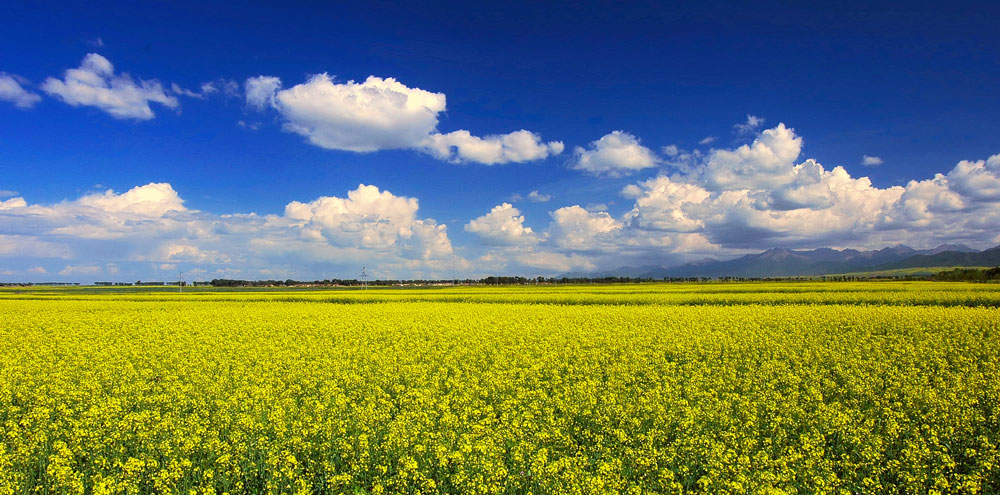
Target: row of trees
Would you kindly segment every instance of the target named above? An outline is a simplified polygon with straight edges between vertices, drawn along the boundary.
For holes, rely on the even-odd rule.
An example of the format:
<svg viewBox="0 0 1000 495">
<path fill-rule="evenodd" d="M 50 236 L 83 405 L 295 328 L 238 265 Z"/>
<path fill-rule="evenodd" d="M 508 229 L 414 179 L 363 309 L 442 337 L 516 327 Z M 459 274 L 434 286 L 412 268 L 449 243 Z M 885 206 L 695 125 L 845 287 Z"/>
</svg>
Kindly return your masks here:
<svg viewBox="0 0 1000 495">
<path fill-rule="evenodd" d="M 1000 281 L 1000 266 L 987 269 L 956 269 L 948 271 L 939 272 L 933 276 L 933 280 L 948 281 L 976 281 L 980 282 L 993 281 Z"/>
</svg>

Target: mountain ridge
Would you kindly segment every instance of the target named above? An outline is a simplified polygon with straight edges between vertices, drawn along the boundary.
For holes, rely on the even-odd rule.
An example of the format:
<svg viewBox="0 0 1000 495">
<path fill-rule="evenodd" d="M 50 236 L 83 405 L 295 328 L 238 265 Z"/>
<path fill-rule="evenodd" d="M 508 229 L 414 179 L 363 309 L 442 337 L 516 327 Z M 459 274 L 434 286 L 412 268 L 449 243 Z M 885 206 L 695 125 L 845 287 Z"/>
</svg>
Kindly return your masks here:
<svg viewBox="0 0 1000 495">
<path fill-rule="evenodd" d="M 612 270 L 589 272 L 572 272 L 561 275 L 568 278 L 629 277 L 633 278 L 742 277 L 752 278 L 813 276 L 854 272 L 941 266 L 989 266 L 1000 265 L 1000 246 L 978 251 L 962 244 L 943 244 L 931 249 L 915 249 L 902 244 L 876 250 L 836 249 L 825 247 L 809 250 L 794 250 L 786 248 L 774 248 L 728 260 L 717 260 L 709 258 L 672 266 L 647 265 L 638 267 L 622 266 Z"/>
</svg>

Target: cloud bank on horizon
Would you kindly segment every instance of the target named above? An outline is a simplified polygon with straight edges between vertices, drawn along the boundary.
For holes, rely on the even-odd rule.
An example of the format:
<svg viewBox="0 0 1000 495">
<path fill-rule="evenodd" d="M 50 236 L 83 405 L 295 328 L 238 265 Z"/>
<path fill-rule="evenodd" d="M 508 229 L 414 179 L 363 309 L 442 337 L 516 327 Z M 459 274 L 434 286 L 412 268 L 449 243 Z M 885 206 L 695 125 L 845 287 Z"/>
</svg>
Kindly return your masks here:
<svg viewBox="0 0 1000 495">
<path fill-rule="evenodd" d="M 316 198 L 287 197 L 283 213 L 209 212 L 189 209 L 174 186 L 165 182 L 142 183 L 122 193 L 106 190 L 51 204 L 38 204 L 7 190 L 0 200 L 0 258 L 6 278 L 119 279 L 145 273 L 170 279 L 179 268 L 196 278 L 300 278 L 351 277 L 360 265 L 377 266 L 373 275 L 385 278 L 465 278 L 497 273 L 530 275 L 613 267 L 629 263 L 666 264 L 703 256 L 724 256 L 773 247 L 882 247 L 903 242 L 919 246 L 955 241 L 979 246 L 1000 243 L 1000 154 L 957 162 L 950 170 L 904 185 L 878 188 L 866 177 L 854 177 L 842 166 L 827 167 L 803 155 L 804 139 L 783 122 L 766 129 L 764 118 L 749 115 L 733 128 L 744 144 L 702 150 L 666 145 L 659 154 L 627 130 L 614 130 L 580 147 L 559 166 L 594 181 L 628 180 L 619 197 L 632 205 L 621 214 L 612 214 L 605 205 L 564 204 L 548 211 L 548 218 L 528 215 L 513 203 L 555 203 L 553 196 L 534 189 L 525 196 L 510 190 L 510 201 L 466 216 L 460 223 L 472 242 L 454 246 L 446 224 L 420 214 L 420 198 L 398 195 L 370 183 Z M 277 76 L 250 76 L 243 85 L 243 102 L 254 112 L 273 115 L 285 130 L 320 148 L 355 153 L 408 149 L 446 162 L 488 165 L 540 161 L 562 154 L 565 145 L 523 128 L 504 134 L 477 136 L 464 129 L 442 132 L 438 126 L 447 107 L 445 94 L 412 87 L 391 77 L 339 82 L 324 72 L 286 89 Z M 109 59 L 92 52 L 60 78 L 49 77 L 37 87 L 41 92 L 68 105 L 94 107 L 117 119 L 145 121 L 157 118 L 151 103 L 177 112 L 181 96 L 201 99 L 234 89 L 232 84 L 204 83 L 197 92 L 117 72 Z M 42 100 L 25 78 L 0 73 L 0 99 L 28 112 Z M 862 165 L 882 165 L 881 157 L 864 155 Z M 699 145 L 716 143 L 716 137 L 705 137 Z M 630 179 L 643 171 L 648 177 Z"/>
<path fill-rule="evenodd" d="M 571 204 L 551 210 L 545 229 L 535 231 L 518 208 L 505 202 L 466 222 L 463 229 L 477 237 L 485 252 L 473 257 L 468 249 L 454 249 L 446 225 L 419 215 L 419 200 L 362 184 L 344 195 L 289 201 L 282 214 L 216 213 L 191 210 L 169 183 L 150 183 L 119 193 L 109 190 L 50 205 L 32 204 L 19 195 L 0 202 L 0 257 L 16 260 L 24 267 L 20 272 L 8 270 L 8 276 L 53 276 L 76 278 L 116 278 L 145 269 L 169 278 L 181 267 L 193 278 L 307 278 L 316 273 L 345 273 L 362 264 L 377 266 L 376 277 L 443 278 L 478 276 L 489 273 L 550 274 L 574 270 L 591 270 L 630 260 L 673 259 L 731 254 L 772 247 L 805 247 L 819 244 L 838 247 L 880 247 L 901 242 L 920 246 L 938 242 L 1000 243 L 1000 154 L 979 161 L 961 161 L 947 173 L 892 188 L 875 188 L 867 178 L 852 178 L 842 166 L 829 169 L 811 159 L 799 160 L 803 140 L 782 123 L 759 134 L 752 143 L 733 148 L 712 150 L 683 172 L 665 173 L 625 186 L 620 194 L 634 203 L 621 217 Z"/>
</svg>

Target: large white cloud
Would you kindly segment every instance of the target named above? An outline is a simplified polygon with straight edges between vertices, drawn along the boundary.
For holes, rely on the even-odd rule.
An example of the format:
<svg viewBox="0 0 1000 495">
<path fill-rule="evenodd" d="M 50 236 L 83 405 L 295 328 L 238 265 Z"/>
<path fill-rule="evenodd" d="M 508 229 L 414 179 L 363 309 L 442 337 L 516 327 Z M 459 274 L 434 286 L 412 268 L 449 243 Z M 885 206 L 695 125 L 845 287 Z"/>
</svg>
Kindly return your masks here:
<svg viewBox="0 0 1000 495">
<path fill-rule="evenodd" d="M 888 243 L 905 242 L 920 246 L 937 242 L 962 241 L 983 242 L 992 237 L 987 230 L 991 224 L 982 213 L 1000 208 L 1000 155 L 985 160 L 959 162 L 951 172 L 923 181 L 912 181 L 905 187 L 878 188 L 866 177 L 855 178 L 840 166 L 829 170 L 811 158 L 796 164 L 802 149 L 802 139 L 783 123 L 762 132 L 752 143 L 729 150 L 712 150 L 701 163 L 685 173 L 659 177 L 626 187 L 622 194 L 635 199 L 635 205 L 623 218 L 635 237 L 635 231 L 697 233 L 720 248 L 759 249 L 777 246 L 800 247 L 836 246 L 849 247 L 881 247 Z"/>
<path fill-rule="evenodd" d="M 411 149 L 424 151 L 440 159 L 455 163 L 470 162 L 493 164 L 539 160 L 563 152 L 562 142 L 543 142 L 537 134 L 524 130 L 479 138 L 464 130 L 442 133 L 438 131 L 439 114 L 446 110 L 446 98 L 444 94 L 409 87 L 395 79 L 370 76 L 363 82 L 338 82 L 326 74 L 319 74 L 300 84 L 283 90 L 280 79 L 272 76 L 260 76 L 248 79 L 245 86 L 247 104 L 256 109 L 273 108 L 283 117 L 285 129 L 306 137 L 310 143 L 324 148 L 360 152 L 368 152 L 390 149 Z"/>
<path fill-rule="evenodd" d="M 972 161 L 963 160 L 959 162 L 946 178 L 950 188 L 975 202 L 995 202 L 1000 201 L 1000 154 L 990 156 L 988 160 Z"/>
<path fill-rule="evenodd" d="M 551 213 L 552 221 L 549 232 L 553 243 L 560 248 L 583 251 L 596 249 L 608 239 L 609 235 L 622 228 L 623 224 L 612 217 L 606 212 L 591 212 L 577 205 L 560 208 Z"/>
<path fill-rule="evenodd" d="M 711 151 L 708 156 L 707 162 L 701 172 L 708 189 L 716 191 L 726 190 L 770 188 L 787 184 L 793 181 L 792 167 L 802 148 L 802 138 L 795 135 L 794 131 L 782 124 L 764 131 L 749 145 L 744 145 L 732 150 L 720 149 Z"/>
<path fill-rule="evenodd" d="M 30 108 L 42 99 L 39 95 L 26 90 L 22 87 L 20 78 L 4 73 L 0 72 L 0 101 L 7 101 L 12 103 L 19 108 Z"/>
<path fill-rule="evenodd" d="M 504 203 L 494 207 L 486 214 L 472 220 L 464 226 L 466 231 L 477 234 L 485 244 L 501 246 L 530 245 L 538 242 L 538 238 L 531 228 L 524 226 L 524 218 L 521 214 L 519 209 L 508 203 Z"/>
<path fill-rule="evenodd" d="M 0 204 L 0 267 L 39 265 L 38 260 L 54 259 L 69 260 L 69 264 L 47 265 L 47 270 L 73 280 L 124 278 L 152 270 L 164 278 L 175 277 L 179 268 L 203 278 L 265 278 L 350 276 L 365 263 L 374 268 L 376 274 L 386 277 L 446 277 L 475 268 L 453 251 L 445 226 L 418 215 L 418 200 L 362 184 L 343 197 L 325 196 L 308 202 L 290 201 L 281 215 L 234 214 L 212 214 L 186 208 L 180 195 L 167 183 L 152 183 L 121 193 L 110 191 L 85 195 L 77 199 L 49 205 L 30 204 L 22 198 L 11 198 Z M 20 271 L 21 276 L 36 278 L 46 272 Z"/>
<path fill-rule="evenodd" d="M 103 193 L 99 193 L 86 195 L 77 200 L 76 204 L 111 213 L 119 213 L 126 212 L 137 216 L 160 217 L 170 211 L 186 211 L 183 201 L 169 183 L 151 183 L 143 186 L 137 186 L 122 194 L 117 194 L 112 190 L 107 190 Z"/>
<path fill-rule="evenodd" d="M 659 160 L 651 150 L 640 144 L 638 138 L 624 131 L 614 131 L 590 143 L 588 148 L 577 147 L 571 168 L 584 171 L 599 176 L 620 177 L 640 170 L 657 166 Z"/>
<path fill-rule="evenodd" d="M 150 107 L 150 102 L 158 103 L 169 108 L 177 108 L 179 104 L 177 98 L 168 94 L 157 80 L 139 80 L 137 84 L 128 74 L 115 74 L 113 64 L 106 58 L 94 52 L 85 56 L 80 67 L 67 70 L 62 80 L 50 77 L 41 86 L 42 90 L 73 106 L 93 106 L 101 109 L 116 118 L 145 120 L 152 119 L 155 115 Z"/>
<path fill-rule="evenodd" d="M 390 149 L 418 147 L 437 128 L 437 114 L 445 110 L 445 95 L 408 87 L 392 78 L 369 77 L 362 83 L 335 83 L 327 74 L 319 74 L 304 83 L 275 93 L 274 105 L 286 120 L 286 128 L 307 137 L 311 143 L 326 148 L 362 152 Z"/>
<path fill-rule="evenodd" d="M 447 236 L 445 227 L 430 219 L 417 219 L 418 201 L 414 198 L 396 196 L 387 191 L 381 191 L 375 186 L 361 184 L 348 194 L 348 198 L 322 197 L 308 203 L 293 201 L 285 207 L 285 217 L 301 229 L 302 236 L 307 239 L 324 239 L 332 245 L 385 251 L 398 248 L 421 259 L 441 258 L 452 254 L 452 248 Z"/>
</svg>

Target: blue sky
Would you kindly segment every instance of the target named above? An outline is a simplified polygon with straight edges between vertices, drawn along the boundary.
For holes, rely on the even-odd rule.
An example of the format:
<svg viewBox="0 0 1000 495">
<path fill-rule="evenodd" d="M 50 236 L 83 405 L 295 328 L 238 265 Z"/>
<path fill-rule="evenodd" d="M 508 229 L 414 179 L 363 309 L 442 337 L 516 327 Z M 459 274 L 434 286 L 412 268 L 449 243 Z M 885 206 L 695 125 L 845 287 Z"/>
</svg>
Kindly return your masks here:
<svg viewBox="0 0 1000 495">
<path fill-rule="evenodd" d="M 380 277 L 460 277 L 499 274 L 534 275 L 727 257 L 771 247 L 877 248 L 900 243 L 922 248 L 953 241 L 983 249 L 1000 243 L 1000 97 L 1000 36 L 995 35 L 996 3 L 804 5 L 791 2 L 755 2 L 751 7 L 709 2 L 692 5 L 590 3 L 485 5 L 477 3 L 246 6 L 132 2 L 101 7 L 26 3 L 5 6 L 0 24 L 0 281 L 169 279 L 182 269 L 190 279 L 354 277 L 365 263 Z"/>
</svg>

